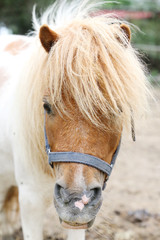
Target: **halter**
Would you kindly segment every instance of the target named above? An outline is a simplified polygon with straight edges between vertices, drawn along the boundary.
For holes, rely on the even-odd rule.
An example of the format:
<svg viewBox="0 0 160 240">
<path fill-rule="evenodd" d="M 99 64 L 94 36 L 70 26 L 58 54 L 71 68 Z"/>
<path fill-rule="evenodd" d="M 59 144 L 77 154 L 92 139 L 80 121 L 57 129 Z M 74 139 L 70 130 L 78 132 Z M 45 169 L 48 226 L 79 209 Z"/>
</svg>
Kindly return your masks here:
<svg viewBox="0 0 160 240">
<path fill-rule="evenodd" d="M 107 181 L 111 173 L 115 163 L 117 156 L 118 155 L 121 143 L 121 138 L 119 144 L 112 157 L 111 164 L 109 164 L 101 159 L 97 157 L 87 154 L 76 152 L 51 152 L 51 150 L 48 141 L 46 130 L 46 111 L 44 114 L 44 128 L 45 144 L 46 152 L 48 156 L 48 161 L 50 165 L 53 169 L 54 165 L 54 163 L 77 163 L 87 165 L 95 168 L 101 171 L 106 174 L 106 178 L 105 178 L 103 187 L 102 189 L 104 190 Z"/>
</svg>

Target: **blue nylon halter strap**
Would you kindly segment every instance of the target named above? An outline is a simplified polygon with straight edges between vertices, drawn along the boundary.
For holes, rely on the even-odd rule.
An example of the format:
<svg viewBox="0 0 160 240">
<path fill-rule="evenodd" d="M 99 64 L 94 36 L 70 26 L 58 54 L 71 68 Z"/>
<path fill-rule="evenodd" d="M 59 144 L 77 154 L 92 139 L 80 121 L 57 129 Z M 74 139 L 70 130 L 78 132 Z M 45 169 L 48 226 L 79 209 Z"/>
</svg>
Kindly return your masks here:
<svg viewBox="0 0 160 240">
<path fill-rule="evenodd" d="M 106 174 L 107 174 L 107 178 L 105 179 L 107 180 L 111 173 L 114 165 L 120 148 L 121 143 L 121 139 L 118 146 L 114 154 L 113 153 L 111 164 L 109 164 L 106 162 L 97 157 L 87 154 L 76 152 L 51 152 L 50 147 L 48 141 L 46 130 L 46 122 L 45 118 L 47 117 L 44 117 L 44 127 L 45 143 L 46 151 L 48 155 L 48 160 L 49 164 L 53 167 L 53 164 L 56 163 L 78 163 L 87 165 L 95 168 L 101 171 Z"/>
<path fill-rule="evenodd" d="M 115 162 L 120 146 L 120 144 L 119 144 L 113 156 L 111 163 L 111 165 L 102 160 L 101 159 L 91 155 L 77 152 L 49 152 L 48 155 L 48 160 L 50 165 L 53 163 L 63 163 L 61 162 L 70 163 L 79 163 L 87 165 L 95 168 L 103 172 L 109 176 L 110 176 L 111 172 Z"/>
</svg>

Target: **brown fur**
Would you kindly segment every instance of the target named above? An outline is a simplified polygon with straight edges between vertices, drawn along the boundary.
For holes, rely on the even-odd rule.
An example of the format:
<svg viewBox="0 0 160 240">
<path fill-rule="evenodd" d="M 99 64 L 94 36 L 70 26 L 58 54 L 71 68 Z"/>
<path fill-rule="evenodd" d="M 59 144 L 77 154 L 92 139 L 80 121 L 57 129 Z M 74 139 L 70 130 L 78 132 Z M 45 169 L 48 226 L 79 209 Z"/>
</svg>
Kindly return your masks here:
<svg viewBox="0 0 160 240">
<path fill-rule="evenodd" d="M 50 29 L 47 25 L 43 25 L 40 29 L 39 36 L 41 43 L 46 51 L 47 52 L 49 52 L 52 46 L 59 38 L 58 34 Z"/>
<path fill-rule="evenodd" d="M 27 43 L 24 39 L 21 39 L 14 41 L 10 43 L 5 47 L 4 51 L 8 52 L 12 55 L 16 55 L 22 50 L 23 50 L 28 47 L 29 43 Z"/>
<path fill-rule="evenodd" d="M 8 190 L 7 194 L 6 194 L 2 210 L 5 212 L 5 216 L 6 216 L 8 222 L 14 222 L 19 216 L 19 210 L 18 193 L 18 188 L 15 186 L 11 186 Z"/>
<path fill-rule="evenodd" d="M 131 39 L 131 31 L 129 27 L 130 26 L 128 26 L 125 24 L 121 24 L 120 26 L 128 41 L 128 43 Z"/>
<path fill-rule="evenodd" d="M 4 49 L 4 52 L 6 52 L 14 56 L 18 54 L 23 50 L 27 48 L 29 45 L 29 41 L 28 43 L 26 38 L 25 40 L 23 37 L 18 37 L 18 39 L 10 42 L 9 45 L 8 43 Z M 0 70 L 0 87 L 2 87 L 6 80 L 7 81 L 9 79 L 9 75 L 5 68 L 3 67 L 1 67 Z"/>
</svg>

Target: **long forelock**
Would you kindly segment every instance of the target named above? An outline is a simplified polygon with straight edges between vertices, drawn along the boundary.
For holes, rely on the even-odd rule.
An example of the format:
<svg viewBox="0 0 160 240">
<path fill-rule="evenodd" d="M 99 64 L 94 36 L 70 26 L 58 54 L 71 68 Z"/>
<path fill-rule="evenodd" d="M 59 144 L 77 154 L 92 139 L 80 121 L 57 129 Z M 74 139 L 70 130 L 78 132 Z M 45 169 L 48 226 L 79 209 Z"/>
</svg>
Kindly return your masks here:
<svg viewBox="0 0 160 240">
<path fill-rule="evenodd" d="M 60 35 L 60 39 L 52 48 L 48 59 L 47 78 L 46 86 L 49 85 L 52 102 L 59 112 L 67 114 L 64 98 L 73 99 L 77 105 L 81 113 L 95 125 L 104 128 L 101 119 L 107 119 L 120 126 L 122 121 L 126 126 L 130 124 L 131 114 L 134 114 L 134 118 L 146 110 L 147 103 L 146 99 L 147 91 L 145 72 L 143 65 L 139 59 L 138 55 L 128 42 L 128 40 L 120 29 L 120 21 L 116 18 L 107 14 L 102 16 L 91 17 L 91 13 L 101 8 L 107 1 L 87 0 L 78 0 L 71 2 L 67 0 L 56 2 L 45 11 L 40 19 L 36 19 L 35 11 L 33 15 L 34 24 L 37 34 L 42 24 L 46 24 Z"/>
<path fill-rule="evenodd" d="M 106 17 L 100 17 L 80 19 L 73 20 L 67 27 L 59 29 L 60 39 L 53 47 L 50 53 L 48 64 L 48 82 L 52 99 L 52 103 L 56 106 L 59 111 L 66 114 L 66 107 L 64 99 L 70 98 L 74 100 L 82 114 L 94 124 L 100 127 L 104 127 L 101 121 L 101 115 L 104 119 L 109 120 L 120 126 L 122 121 L 127 126 L 131 118 L 131 111 L 135 116 L 138 112 L 140 113 L 145 109 L 146 99 L 146 92 L 147 92 L 144 69 L 137 57 L 135 52 L 130 44 L 126 47 L 117 40 L 121 38 L 124 43 L 128 43 L 120 28 L 120 27 L 117 21 Z M 114 24 L 110 24 L 112 20 Z"/>
</svg>

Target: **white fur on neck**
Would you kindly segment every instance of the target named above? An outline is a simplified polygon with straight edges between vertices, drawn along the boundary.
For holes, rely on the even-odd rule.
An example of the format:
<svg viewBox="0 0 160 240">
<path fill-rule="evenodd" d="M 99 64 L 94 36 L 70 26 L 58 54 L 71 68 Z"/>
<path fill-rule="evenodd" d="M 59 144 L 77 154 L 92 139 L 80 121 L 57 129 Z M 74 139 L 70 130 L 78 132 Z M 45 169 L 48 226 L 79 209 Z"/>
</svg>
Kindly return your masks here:
<svg viewBox="0 0 160 240">
<path fill-rule="evenodd" d="M 67 240 L 85 240 L 85 230 L 81 229 L 83 230 L 75 230 L 71 229 L 69 230 L 68 231 L 68 236 Z"/>
</svg>

